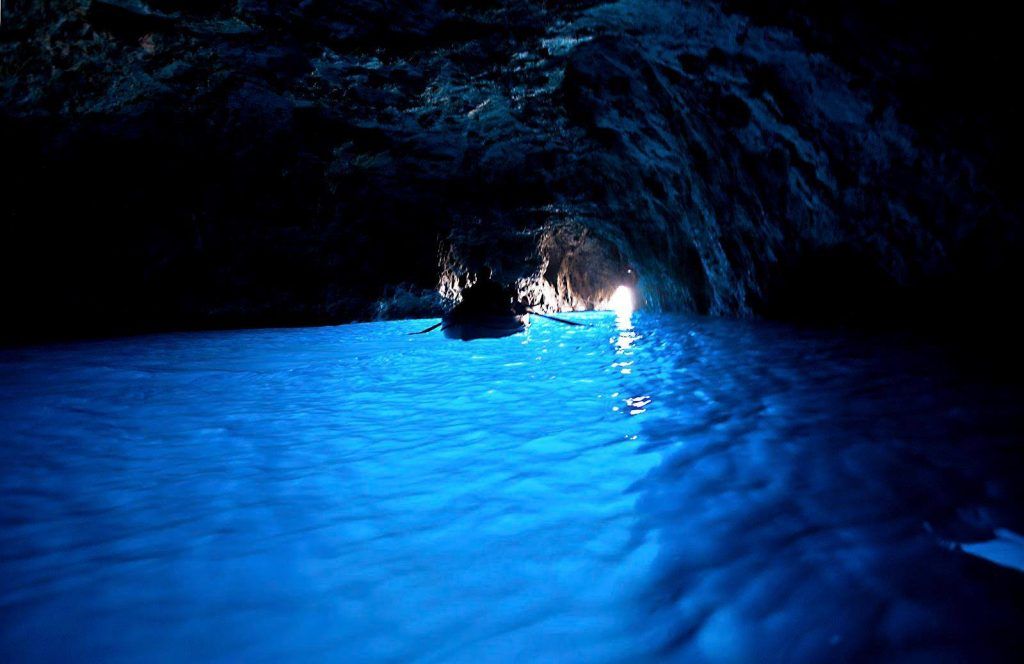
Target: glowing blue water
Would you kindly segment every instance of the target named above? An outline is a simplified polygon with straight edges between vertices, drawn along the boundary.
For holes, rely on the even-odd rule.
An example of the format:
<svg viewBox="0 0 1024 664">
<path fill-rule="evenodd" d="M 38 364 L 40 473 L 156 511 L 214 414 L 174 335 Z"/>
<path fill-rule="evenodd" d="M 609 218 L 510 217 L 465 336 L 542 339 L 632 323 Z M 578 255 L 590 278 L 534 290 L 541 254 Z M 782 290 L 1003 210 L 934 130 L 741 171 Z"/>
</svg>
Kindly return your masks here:
<svg viewBox="0 0 1024 664">
<path fill-rule="evenodd" d="M 177 334 L 0 352 L 0 620 L 0 660 L 82 660 L 587 661 L 840 661 L 865 658 L 1007 658 L 1021 647 L 1022 597 L 1020 515 L 1022 453 L 1013 395 L 952 380 L 929 353 L 771 326 L 678 317 L 637 316 L 629 330 L 610 315 L 593 314 L 588 329 L 537 321 L 526 336 L 466 343 L 402 334 L 427 325 L 421 321 L 309 329 Z"/>
</svg>

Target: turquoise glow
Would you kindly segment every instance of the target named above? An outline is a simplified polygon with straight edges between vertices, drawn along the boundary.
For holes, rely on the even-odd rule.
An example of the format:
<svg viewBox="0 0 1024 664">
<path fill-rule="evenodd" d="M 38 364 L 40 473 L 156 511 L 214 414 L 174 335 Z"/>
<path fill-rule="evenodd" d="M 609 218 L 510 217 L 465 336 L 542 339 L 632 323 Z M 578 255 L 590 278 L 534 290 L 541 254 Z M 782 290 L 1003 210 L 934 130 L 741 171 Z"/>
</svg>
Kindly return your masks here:
<svg viewBox="0 0 1024 664">
<path fill-rule="evenodd" d="M 570 327 L 537 318 L 523 336 L 461 343 L 434 334 L 406 336 L 434 321 L 362 324 L 329 328 L 173 334 L 0 352 L 0 413 L 4 421 L 0 487 L 0 648 L 5 660 L 319 659 L 357 661 L 811 661 L 961 654 L 999 657 L 1010 650 L 1022 608 L 1005 589 L 1020 586 L 1020 573 L 959 549 L 959 542 L 1012 539 L 1020 441 L 1009 417 L 1017 404 L 999 390 L 965 386 L 937 368 L 936 358 L 899 347 L 772 326 L 681 316 L 574 314 L 592 327 Z"/>
</svg>

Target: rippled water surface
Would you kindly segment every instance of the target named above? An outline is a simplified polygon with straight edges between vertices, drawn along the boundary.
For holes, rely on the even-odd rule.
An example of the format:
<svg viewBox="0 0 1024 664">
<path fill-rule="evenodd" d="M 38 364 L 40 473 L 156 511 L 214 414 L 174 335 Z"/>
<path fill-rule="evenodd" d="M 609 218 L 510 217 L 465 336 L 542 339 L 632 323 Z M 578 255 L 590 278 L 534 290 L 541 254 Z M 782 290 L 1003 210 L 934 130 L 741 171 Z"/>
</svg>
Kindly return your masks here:
<svg viewBox="0 0 1024 664">
<path fill-rule="evenodd" d="M 538 320 L 525 336 L 465 343 L 407 334 L 430 321 L 364 324 L 329 328 L 178 334 L 0 351 L 0 660 L 88 660 L 581 661 L 793 661 L 1014 659 L 1024 626 L 1022 447 L 1015 394 L 952 376 L 935 354 L 895 344 L 755 324 L 682 317 L 591 314 L 584 329 Z"/>
</svg>

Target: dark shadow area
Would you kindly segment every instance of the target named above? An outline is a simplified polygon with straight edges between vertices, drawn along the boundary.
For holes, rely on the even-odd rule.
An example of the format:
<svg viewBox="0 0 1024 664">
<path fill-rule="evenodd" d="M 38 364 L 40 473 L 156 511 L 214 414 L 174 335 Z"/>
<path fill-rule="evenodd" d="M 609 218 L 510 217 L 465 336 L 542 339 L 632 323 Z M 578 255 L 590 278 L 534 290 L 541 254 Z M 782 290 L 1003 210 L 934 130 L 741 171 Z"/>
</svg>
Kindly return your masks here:
<svg viewBox="0 0 1024 664">
<path fill-rule="evenodd" d="M 669 335 L 640 321 L 637 331 L 662 345 L 656 357 L 642 338 L 632 358 L 641 376 L 644 362 L 658 362 L 667 354 L 680 359 L 675 369 L 659 369 L 667 384 L 644 383 L 654 398 L 641 427 L 642 451 L 663 454 L 661 464 L 635 486 L 642 527 L 637 539 L 653 537 L 660 547 L 652 578 L 641 598 L 645 625 L 661 656 L 683 660 L 854 661 L 869 659 L 912 661 L 1013 661 L 1021 646 L 1024 546 L 1002 566 L 979 554 L 990 550 L 971 546 L 1024 530 L 1021 439 L 1024 425 L 1019 408 L 1020 391 L 991 387 L 947 368 L 941 356 L 868 337 L 824 337 L 786 327 L 694 324 L 692 333 Z"/>
<path fill-rule="evenodd" d="M 1004 329 L 1019 281 L 1021 196 L 1014 186 L 1021 132 L 1014 116 L 1012 26 L 1005 9 L 987 1 L 971 12 L 907 1 L 857 3 L 621 2 L 196 3 L 167 1 L 57 0 L 8 6 L 0 33 L 0 136 L 4 147 L 4 240 L 0 255 L 8 340 L 34 340 L 162 329 L 320 323 L 439 314 L 474 268 L 491 260 L 505 281 L 544 295 L 548 310 L 591 306 L 605 289 L 608 266 L 634 265 L 644 276 L 646 304 L 653 309 L 886 326 L 914 323 L 922 330 Z"/>
</svg>

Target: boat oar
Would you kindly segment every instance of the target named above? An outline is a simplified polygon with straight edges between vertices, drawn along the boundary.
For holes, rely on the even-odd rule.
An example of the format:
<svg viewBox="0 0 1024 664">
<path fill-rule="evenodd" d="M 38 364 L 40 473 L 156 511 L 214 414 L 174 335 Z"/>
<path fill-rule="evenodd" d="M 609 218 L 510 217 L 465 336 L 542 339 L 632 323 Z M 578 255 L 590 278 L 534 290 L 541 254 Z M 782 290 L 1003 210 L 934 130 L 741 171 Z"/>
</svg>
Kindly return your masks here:
<svg viewBox="0 0 1024 664">
<path fill-rule="evenodd" d="M 539 313 L 532 310 L 526 310 L 531 314 L 554 321 L 565 324 L 573 326 L 578 326 L 589 327 L 589 325 L 582 323 L 571 321 L 565 319 L 559 318 L 552 316 Z"/>
<path fill-rule="evenodd" d="M 418 332 L 413 332 L 407 334 L 411 335 L 416 335 L 428 333 L 436 329 L 442 325 L 443 321 L 438 323 Z"/>
</svg>

